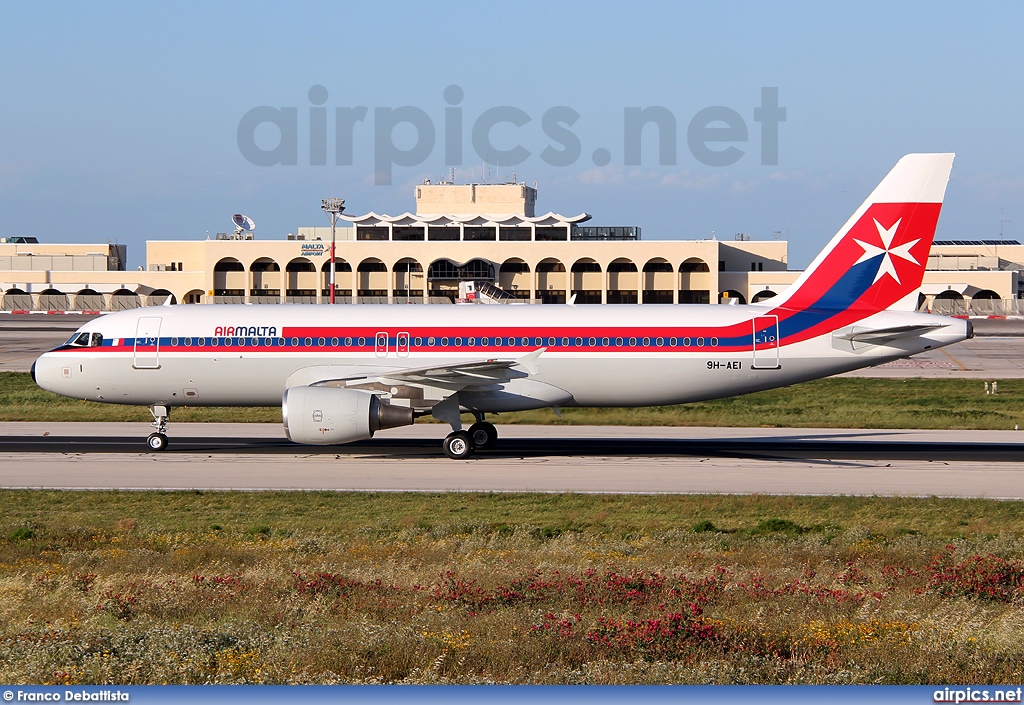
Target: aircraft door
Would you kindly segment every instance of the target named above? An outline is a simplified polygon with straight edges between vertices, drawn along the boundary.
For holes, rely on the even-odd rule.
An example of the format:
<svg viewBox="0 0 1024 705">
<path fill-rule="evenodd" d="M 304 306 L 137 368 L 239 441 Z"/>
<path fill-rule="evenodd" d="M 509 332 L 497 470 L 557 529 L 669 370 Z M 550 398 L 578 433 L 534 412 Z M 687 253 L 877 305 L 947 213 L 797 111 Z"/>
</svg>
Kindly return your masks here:
<svg viewBox="0 0 1024 705">
<path fill-rule="evenodd" d="M 752 369 L 776 369 L 780 368 L 779 355 L 778 315 L 755 317 L 752 322 L 753 334 L 753 356 Z"/>
<path fill-rule="evenodd" d="M 409 342 L 410 337 L 408 332 L 400 332 L 397 334 L 396 345 L 396 350 L 398 357 L 408 357 L 410 350 Z"/>
<path fill-rule="evenodd" d="M 388 353 L 388 332 L 377 332 L 375 340 L 375 355 L 378 357 L 386 357 Z"/>
<path fill-rule="evenodd" d="M 161 317 L 142 317 L 138 320 L 134 346 L 134 369 L 159 369 L 159 342 L 161 322 Z"/>
</svg>

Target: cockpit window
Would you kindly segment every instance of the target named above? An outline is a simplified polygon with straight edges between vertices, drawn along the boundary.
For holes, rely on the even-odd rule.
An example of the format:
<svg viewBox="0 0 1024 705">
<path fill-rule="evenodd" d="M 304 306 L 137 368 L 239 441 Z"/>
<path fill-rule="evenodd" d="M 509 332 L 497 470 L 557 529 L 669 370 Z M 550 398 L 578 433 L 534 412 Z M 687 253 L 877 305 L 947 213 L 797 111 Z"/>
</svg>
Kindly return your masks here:
<svg viewBox="0 0 1024 705">
<path fill-rule="evenodd" d="M 78 347 L 98 347 L 102 346 L 103 337 L 101 333 L 95 332 L 92 333 L 86 332 L 75 333 L 67 342 L 67 345 Z"/>
</svg>

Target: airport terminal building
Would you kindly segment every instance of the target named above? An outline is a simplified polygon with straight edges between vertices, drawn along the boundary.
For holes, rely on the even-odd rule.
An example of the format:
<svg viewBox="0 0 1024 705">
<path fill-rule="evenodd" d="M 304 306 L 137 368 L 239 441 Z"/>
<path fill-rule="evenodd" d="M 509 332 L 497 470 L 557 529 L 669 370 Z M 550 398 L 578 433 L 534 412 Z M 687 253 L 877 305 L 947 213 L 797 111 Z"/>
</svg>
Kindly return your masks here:
<svg viewBox="0 0 1024 705">
<path fill-rule="evenodd" d="M 460 281 L 489 281 L 523 303 L 558 304 L 574 299 L 577 304 L 651 304 L 757 302 L 781 293 L 800 273 L 788 269 L 788 245 L 785 241 L 721 240 L 643 240 L 638 226 L 594 226 L 589 215 L 536 214 L 537 188 L 522 184 L 425 184 L 415 186 L 415 211 L 394 215 L 341 215 L 336 229 L 335 294 L 338 303 L 451 303 L 457 298 Z M 161 304 L 170 296 L 173 303 L 328 303 L 331 227 L 300 227 L 281 240 L 257 240 L 251 232 L 220 233 L 212 240 L 147 241 L 145 270 L 125 270 L 125 245 L 40 244 L 32 238 L 0 238 L 0 308 L 4 311 L 107 311 Z M 924 278 L 922 305 L 944 314 L 1019 315 L 1024 245 L 1004 239 L 935 243 Z"/>
</svg>

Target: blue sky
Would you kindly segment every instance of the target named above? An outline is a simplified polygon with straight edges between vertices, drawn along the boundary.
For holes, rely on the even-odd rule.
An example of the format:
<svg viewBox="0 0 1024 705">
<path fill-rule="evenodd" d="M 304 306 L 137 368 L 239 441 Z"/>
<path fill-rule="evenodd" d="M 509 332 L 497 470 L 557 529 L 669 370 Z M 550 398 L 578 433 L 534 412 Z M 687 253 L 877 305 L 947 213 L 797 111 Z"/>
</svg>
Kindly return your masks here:
<svg viewBox="0 0 1024 705">
<path fill-rule="evenodd" d="M 242 211 L 257 220 L 257 238 L 277 239 L 301 226 L 328 223 L 318 207 L 323 196 L 345 197 L 349 213 L 399 213 L 412 208 L 412 185 L 445 177 L 445 87 L 462 88 L 462 164 L 455 169 L 458 182 L 479 179 L 487 173 L 472 145 L 472 126 L 490 108 L 512 106 L 530 118 L 524 125 L 497 124 L 490 137 L 497 150 L 522 145 L 532 154 L 514 168 L 490 166 L 490 180 L 539 181 L 539 212 L 592 213 L 593 224 L 640 225 L 646 239 L 720 237 L 746 232 L 759 240 L 789 234 L 792 267 L 804 267 L 898 158 L 912 151 L 955 151 L 957 155 L 938 238 L 989 238 L 1003 235 L 1024 240 L 1024 173 L 1020 127 L 1024 114 L 1024 50 L 1019 39 L 1024 6 L 1008 3 L 627 3 L 525 1 L 514 3 L 245 3 L 29 3 L 7 6 L 0 35 L 0 235 L 35 235 L 45 241 L 128 242 L 131 266 L 143 263 L 145 239 L 195 239 L 230 228 L 230 214 Z M 238 129 L 243 116 L 256 107 L 295 108 L 297 165 L 255 166 L 239 148 Z M 704 165 L 688 149 L 687 126 L 702 109 L 721 105 L 738 113 L 749 134 L 738 160 L 727 166 Z M 375 184 L 375 144 L 411 149 L 419 137 L 411 125 L 398 125 L 390 136 L 375 133 L 376 111 L 413 105 L 428 117 L 436 133 L 434 148 L 413 167 L 394 166 L 390 185 Z M 664 107 L 676 122 L 675 164 L 660 164 L 654 126 L 645 129 L 640 165 L 624 165 L 624 108 Z M 546 146 L 561 148 L 541 126 L 544 113 L 565 105 L 580 115 L 569 130 L 580 143 L 580 157 L 567 166 L 550 166 L 539 155 Z M 763 87 L 776 87 L 787 117 L 778 127 L 778 164 L 761 164 L 760 125 L 753 120 Z M 310 92 L 315 85 L 327 91 L 327 166 L 310 165 Z M 335 165 L 335 108 L 367 107 L 367 118 L 354 126 L 352 165 Z M 260 149 L 272 150 L 278 142 L 277 128 L 264 123 L 252 135 Z M 595 166 L 593 152 L 601 147 L 610 153 L 607 166 Z"/>
</svg>

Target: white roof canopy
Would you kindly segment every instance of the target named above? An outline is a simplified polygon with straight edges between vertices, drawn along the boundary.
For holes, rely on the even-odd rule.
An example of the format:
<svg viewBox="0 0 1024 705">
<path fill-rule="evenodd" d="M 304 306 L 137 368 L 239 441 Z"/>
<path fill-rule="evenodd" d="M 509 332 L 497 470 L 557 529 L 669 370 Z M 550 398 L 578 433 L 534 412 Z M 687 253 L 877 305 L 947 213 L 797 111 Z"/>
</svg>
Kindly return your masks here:
<svg viewBox="0 0 1024 705">
<path fill-rule="evenodd" d="M 527 227 L 532 225 L 547 227 L 563 227 L 588 221 L 592 217 L 585 213 L 574 216 L 566 216 L 550 212 L 544 215 L 531 217 L 512 214 L 414 214 L 408 212 L 395 216 L 370 212 L 364 215 L 357 216 L 341 215 L 341 219 L 362 226 L 380 226 L 395 225 L 416 227 L 431 226 L 438 227 L 463 225 L 478 227 Z"/>
</svg>

